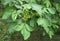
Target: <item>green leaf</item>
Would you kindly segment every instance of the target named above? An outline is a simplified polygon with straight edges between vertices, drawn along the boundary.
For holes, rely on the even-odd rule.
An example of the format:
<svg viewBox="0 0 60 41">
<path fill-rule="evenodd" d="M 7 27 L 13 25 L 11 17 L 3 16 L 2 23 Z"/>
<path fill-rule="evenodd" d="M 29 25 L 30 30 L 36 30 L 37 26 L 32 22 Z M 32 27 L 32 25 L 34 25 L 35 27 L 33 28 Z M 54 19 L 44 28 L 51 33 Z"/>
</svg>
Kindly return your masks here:
<svg viewBox="0 0 60 41">
<path fill-rule="evenodd" d="M 8 32 L 11 34 L 11 33 L 15 32 L 15 27 L 13 27 L 17 24 L 16 23 L 13 23 L 9 24 Z"/>
<path fill-rule="evenodd" d="M 16 10 L 13 12 L 12 13 L 12 20 L 15 21 L 17 17 L 18 14 Z"/>
<path fill-rule="evenodd" d="M 36 4 L 32 4 L 32 9 L 36 11 L 39 15 L 43 15 L 41 14 L 44 13 L 43 9 L 41 8 L 44 8 L 40 5 Z"/>
<path fill-rule="evenodd" d="M 56 9 L 54 8 L 47 8 L 48 10 L 51 14 L 55 14 L 56 13 Z"/>
<path fill-rule="evenodd" d="M 22 27 L 21 32 L 22 36 L 23 34 L 24 40 L 25 40 L 29 38 L 30 36 L 30 32 L 33 30 L 32 27 L 31 28 L 28 24 L 24 23 L 23 22 L 21 29 Z"/>
<path fill-rule="evenodd" d="M 14 0 L 3 0 L 1 1 L 3 5 L 6 5 L 12 2 Z"/>
<path fill-rule="evenodd" d="M 50 24 L 48 20 L 44 18 L 39 18 L 37 21 L 38 25 L 41 25 L 48 34 L 49 30 L 49 27 L 47 27 L 51 25 Z"/>
<path fill-rule="evenodd" d="M 39 18 L 37 21 L 38 25 L 41 25 L 49 36 L 51 38 L 53 37 L 51 36 L 55 34 L 54 33 L 53 31 L 50 23 L 47 19 L 43 18 Z M 51 28 L 51 29 L 50 30 L 50 28 Z"/>
<path fill-rule="evenodd" d="M 50 27 L 43 27 L 47 34 L 48 34 L 50 29 L 48 28 Z"/>
<path fill-rule="evenodd" d="M 60 11 L 60 4 L 58 3 L 54 4 L 56 5 L 56 8 L 59 13 Z"/>
<path fill-rule="evenodd" d="M 4 13 L 2 17 L 2 19 L 8 19 L 12 13 L 14 9 L 11 7 L 6 7 Z"/>
<path fill-rule="evenodd" d="M 36 0 L 30 0 L 31 3 L 37 3 Z"/>
<path fill-rule="evenodd" d="M 49 36 L 51 39 L 54 34 L 53 31 L 49 31 Z"/>
<path fill-rule="evenodd" d="M 34 30 L 33 27 L 32 27 L 27 24 L 25 25 L 27 30 L 29 31 L 33 31 Z"/>
<path fill-rule="evenodd" d="M 58 29 L 60 27 L 57 25 L 53 25 L 54 30 L 55 29 Z"/>
<path fill-rule="evenodd" d="M 19 5 L 14 4 L 16 5 L 14 6 L 18 9 L 22 9 L 23 8 Z"/>
<path fill-rule="evenodd" d="M 37 21 L 38 25 L 42 25 L 45 26 L 46 24 L 46 26 L 50 25 L 49 21 L 47 19 L 43 18 L 39 18 Z"/>
<path fill-rule="evenodd" d="M 31 5 L 29 4 L 25 4 L 21 6 L 25 7 L 23 8 L 26 9 L 31 9 Z"/>
<path fill-rule="evenodd" d="M 46 7 L 50 7 L 51 5 L 50 0 L 44 0 L 43 3 L 46 4 Z"/>
<path fill-rule="evenodd" d="M 15 30 L 18 31 L 22 30 L 24 25 L 22 22 L 20 26 L 20 24 L 18 24 L 15 26 Z"/>
<path fill-rule="evenodd" d="M 30 26 L 34 27 L 35 23 L 35 21 L 36 20 L 32 19 L 30 21 Z"/>
<path fill-rule="evenodd" d="M 48 14 L 49 12 L 48 13 L 47 8 L 44 8 L 44 12 Z"/>
<path fill-rule="evenodd" d="M 18 11 L 14 10 L 12 13 L 12 20 L 15 21 L 20 13 L 22 13 L 22 11 L 20 10 L 16 10 Z"/>
<path fill-rule="evenodd" d="M 30 36 L 30 32 L 26 30 L 25 26 L 21 31 L 22 36 L 23 34 L 24 40 L 27 40 Z"/>
<path fill-rule="evenodd" d="M 36 3 L 36 0 L 22 0 L 20 1 L 24 1 L 28 3 Z"/>
<path fill-rule="evenodd" d="M 20 1 L 24 1 L 28 3 L 30 0 L 22 0 Z"/>
</svg>

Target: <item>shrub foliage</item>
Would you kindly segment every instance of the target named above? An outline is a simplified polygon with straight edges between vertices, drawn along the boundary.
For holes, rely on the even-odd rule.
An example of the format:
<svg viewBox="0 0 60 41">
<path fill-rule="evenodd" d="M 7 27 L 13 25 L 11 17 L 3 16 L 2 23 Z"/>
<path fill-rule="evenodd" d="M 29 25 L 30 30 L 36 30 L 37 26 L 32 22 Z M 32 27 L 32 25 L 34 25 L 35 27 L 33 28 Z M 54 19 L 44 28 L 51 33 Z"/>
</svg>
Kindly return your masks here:
<svg viewBox="0 0 60 41">
<path fill-rule="evenodd" d="M 60 25 L 60 0 L 1 0 L 1 3 L 4 10 L 2 14 L 4 15 L 1 15 L 0 19 L 1 17 L 1 21 L 2 20 L 6 21 L 8 24 L 8 31 L 10 34 L 16 31 L 20 31 L 22 35 L 24 38 L 24 40 L 28 39 L 30 36 L 30 34 L 31 32 L 37 30 L 35 29 L 39 29 L 42 28 L 44 32 L 42 33 L 44 34 L 48 34 L 51 39 L 52 37 L 59 27 Z M 1 10 L 1 12 L 2 12 L 2 11 Z M 37 33 L 37 32 L 36 31 L 36 33 Z"/>
</svg>

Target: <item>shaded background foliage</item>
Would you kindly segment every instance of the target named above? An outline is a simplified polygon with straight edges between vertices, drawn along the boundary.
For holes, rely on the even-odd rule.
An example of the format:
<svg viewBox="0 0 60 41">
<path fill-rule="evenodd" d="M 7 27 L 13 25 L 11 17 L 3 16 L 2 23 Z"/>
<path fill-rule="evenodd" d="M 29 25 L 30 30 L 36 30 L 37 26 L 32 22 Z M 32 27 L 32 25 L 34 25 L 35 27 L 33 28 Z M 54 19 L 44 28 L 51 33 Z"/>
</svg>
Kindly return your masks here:
<svg viewBox="0 0 60 41">
<path fill-rule="evenodd" d="M 43 41 L 42 40 L 44 41 L 43 37 L 44 39 L 46 36 L 50 39 L 51 39 L 53 35 L 54 35 L 57 30 L 59 31 L 60 24 L 59 20 L 60 22 L 60 0 L 0 0 L 0 13 L 1 11 L 0 16 L 0 34 L 1 32 L 0 36 L 0 40 L 3 41 L 25 41 L 23 40 L 32 41 L 41 41 L 39 40 Z M 34 37 L 36 38 L 34 38 L 33 40 L 33 36 Z M 30 36 L 31 33 L 31 38 Z M 54 41 L 56 40 L 51 40 Z M 36 37 L 35 36 L 38 36 Z M 40 39 L 37 39 L 38 38 Z M 35 40 L 36 39 L 38 40 Z"/>
</svg>

